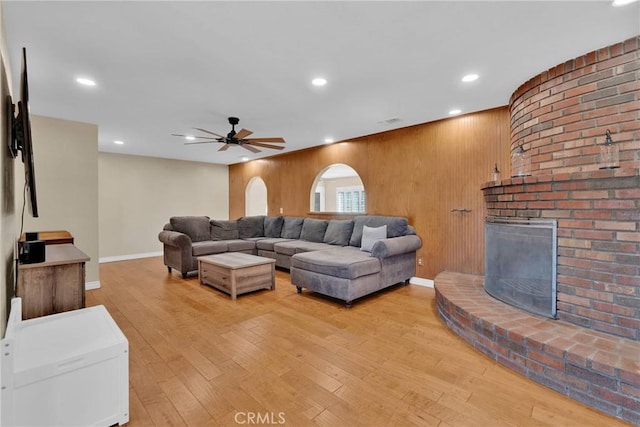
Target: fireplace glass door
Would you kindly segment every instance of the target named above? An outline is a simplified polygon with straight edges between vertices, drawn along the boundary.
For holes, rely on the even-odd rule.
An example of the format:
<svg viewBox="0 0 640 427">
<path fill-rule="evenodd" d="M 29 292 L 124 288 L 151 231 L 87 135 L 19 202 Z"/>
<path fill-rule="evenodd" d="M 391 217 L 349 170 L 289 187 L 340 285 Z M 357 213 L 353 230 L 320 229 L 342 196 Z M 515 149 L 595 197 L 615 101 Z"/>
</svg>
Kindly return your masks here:
<svg viewBox="0 0 640 427">
<path fill-rule="evenodd" d="M 498 217 L 487 217 L 485 228 L 485 290 L 493 297 L 532 313 L 556 319 L 556 280 L 557 258 L 557 222 L 553 220 L 538 220 Z"/>
</svg>

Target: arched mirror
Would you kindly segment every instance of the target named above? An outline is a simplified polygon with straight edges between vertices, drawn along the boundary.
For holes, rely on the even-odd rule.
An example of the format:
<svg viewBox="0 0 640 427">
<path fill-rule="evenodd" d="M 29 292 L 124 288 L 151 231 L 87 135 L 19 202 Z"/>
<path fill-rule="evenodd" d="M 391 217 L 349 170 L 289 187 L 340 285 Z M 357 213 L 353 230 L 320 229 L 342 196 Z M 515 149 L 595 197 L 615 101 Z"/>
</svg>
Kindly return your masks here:
<svg viewBox="0 0 640 427">
<path fill-rule="evenodd" d="M 362 213 L 366 212 L 366 195 L 363 183 L 358 174 L 353 168 L 345 164 L 333 164 L 321 171 L 316 178 L 310 194 L 310 212 L 319 212 L 354 213 Z"/>
<path fill-rule="evenodd" d="M 267 198 L 267 187 L 263 180 L 259 177 L 252 177 L 247 186 L 245 192 L 245 216 L 263 215 L 267 215 L 268 211 Z"/>
</svg>

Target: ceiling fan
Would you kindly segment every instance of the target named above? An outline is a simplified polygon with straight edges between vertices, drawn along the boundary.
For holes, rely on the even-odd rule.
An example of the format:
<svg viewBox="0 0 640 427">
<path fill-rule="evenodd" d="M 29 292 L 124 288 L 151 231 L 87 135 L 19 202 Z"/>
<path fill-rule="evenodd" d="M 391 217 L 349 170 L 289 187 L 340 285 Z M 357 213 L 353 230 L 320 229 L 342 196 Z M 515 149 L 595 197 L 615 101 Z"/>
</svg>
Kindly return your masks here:
<svg viewBox="0 0 640 427">
<path fill-rule="evenodd" d="M 185 143 L 185 145 L 209 143 L 217 142 L 225 144 L 217 151 L 225 151 L 233 145 L 240 146 L 254 153 L 262 152 L 257 147 L 280 150 L 284 149 L 284 146 L 276 145 L 272 143 L 285 143 L 285 140 L 281 137 L 257 138 L 246 138 L 254 132 L 242 128 L 239 132 L 235 132 L 235 127 L 239 122 L 239 118 L 235 117 L 229 117 L 228 120 L 232 126 L 232 130 L 225 136 L 220 135 L 205 129 L 199 128 L 194 128 L 201 132 L 215 136 L 216 137 L 204 136 L 196 136 L 177 134 L 171 134 L 174 136 L 184 137 L 190 139 L 198 139 L 199 141 Z"/>
</svg>

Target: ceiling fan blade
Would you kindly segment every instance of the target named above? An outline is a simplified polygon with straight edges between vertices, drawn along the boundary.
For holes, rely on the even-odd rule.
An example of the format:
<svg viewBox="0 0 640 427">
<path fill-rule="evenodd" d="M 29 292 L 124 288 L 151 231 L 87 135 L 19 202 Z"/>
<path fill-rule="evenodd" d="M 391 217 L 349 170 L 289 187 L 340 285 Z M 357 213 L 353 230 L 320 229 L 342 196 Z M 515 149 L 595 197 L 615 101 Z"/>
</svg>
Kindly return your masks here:
<svg viewBox="0 0 640 427">
<path fill-rule="evenodd" d="M 206 133 L 213 135 L 219 138 L 224 138 L 224 136 L 220 135 L 210 131 L 200 128 L 193 128 L 200 131 Z"/>
<path fill-rule="evenodd" d="M 208 141 L 199 141 L 189 142 L 185 142 L 184 145 L 204 144 L 206 144 L 220 142 L 216 140 L 210 140 Z"/>
<path fill-rule="evenodd" d="M 214 141 L 218 139 L 217 138 L 202 136 L 189 135 L 177 134 L 170 134 L 173 136 L 188 138 L 201 139 L 205 139 Z"/>
<path fill-rule="evenodd" d="M 281 150 L 285 148 L 284 146 L 266 144 L 252 140 L 246 140 L 248 141 L 243 144 L 246 145 L 258 146 L 260 147 L 272 149 Z"/>
<path fill-rule="evenodd" d="M 234 137 L 238 139 L 243 139 L 248 136 L 252 134 L 254 132 L 244 129 L 244 128 L 239 131 L 238 131 Z"/>
<path fill-rule="evenodd" d="M 260 142 L 279 143 L 285 143 L 285 140 L 281 137 L 269 137 L 265 138 L 249 138 L 245 140 L 248 141 L 252 141 L 250 142 L 256 141 Z"/>
<path fill-rule="evenodd" d="M 242 147 L 254 153 L 258 153 L 262 151 L 258 149 L 251 146 L 252 145 L 245 144 L 241 144 Z"/>
<path fill-rule="evenodd" d="M 225 151 L 230 148 L 231 144 L 225 144 L 217 151 Z"/>
</svg>

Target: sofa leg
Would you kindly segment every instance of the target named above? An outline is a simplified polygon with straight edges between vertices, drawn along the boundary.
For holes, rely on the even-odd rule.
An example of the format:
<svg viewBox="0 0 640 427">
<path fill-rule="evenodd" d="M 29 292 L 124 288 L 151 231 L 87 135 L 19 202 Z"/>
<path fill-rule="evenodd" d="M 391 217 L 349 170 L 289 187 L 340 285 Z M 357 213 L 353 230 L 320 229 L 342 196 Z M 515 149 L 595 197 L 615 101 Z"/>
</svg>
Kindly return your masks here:
<svg viewBox="0 0 640 427">
<path fill-rule="evenodd" d="M 171 274 L 172 270 L 172 267 L 167 266 L 168 273 Z"/>
<path fill-rule="evenodd" d="M 346 301 L 345 304 L 346 308 L 349 309 L 352 307 L 352 301 Z"/>
<path fill-rule="evenodd" d="M 302 288 L 300 286 L 296 286 L 296 289 L 298 294 L 302 293 Z"/>
<path fill-rule="evenodd" d="M 183 274 L 182 272 L 182 277 L 183 279 L 187 279 L 188 274 L 189 273 L 185 272 Z"/>
</svg>

